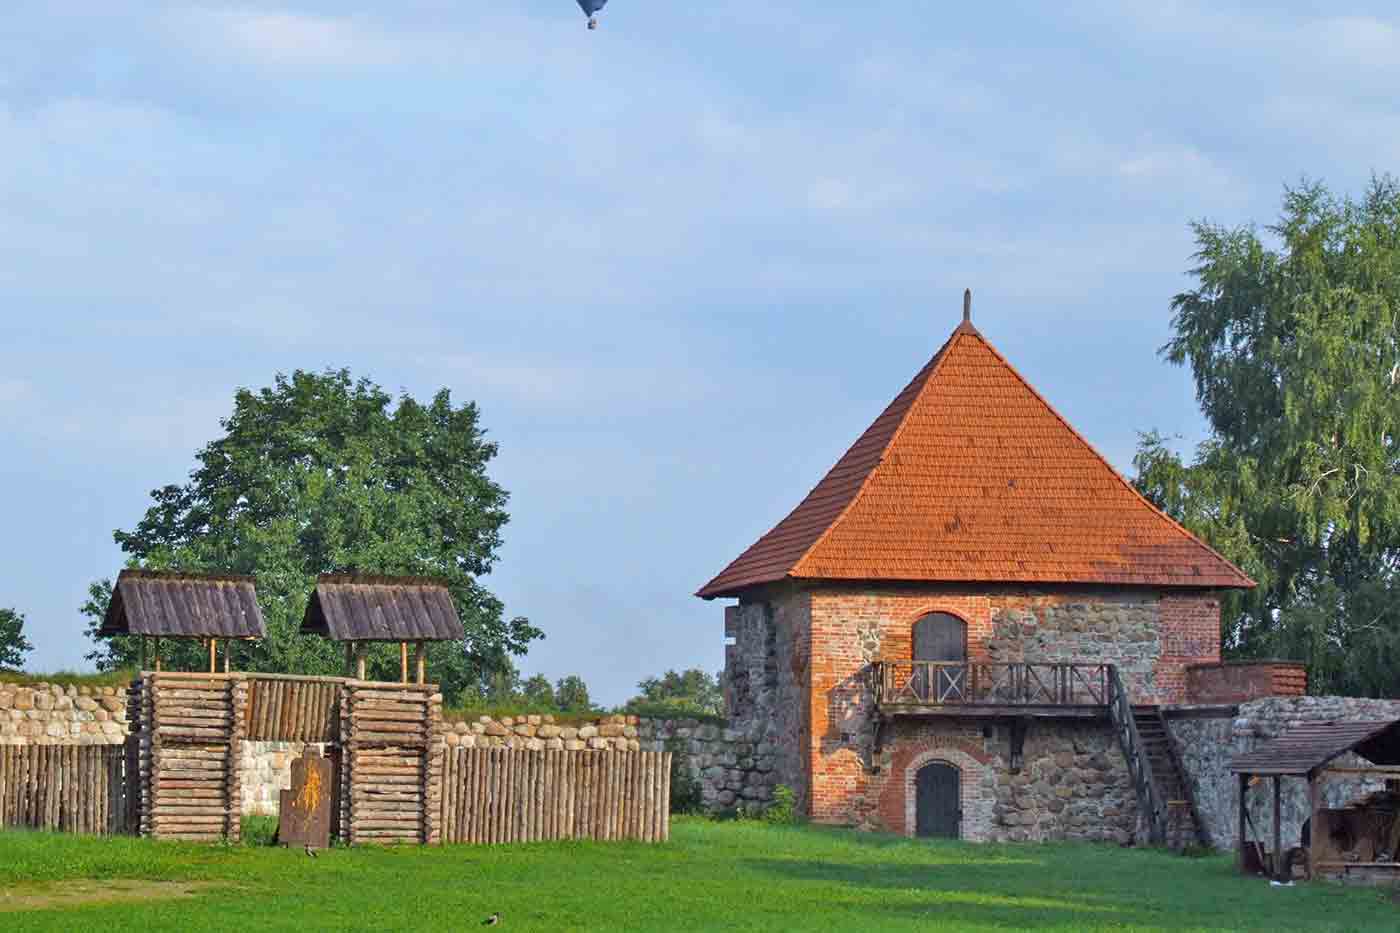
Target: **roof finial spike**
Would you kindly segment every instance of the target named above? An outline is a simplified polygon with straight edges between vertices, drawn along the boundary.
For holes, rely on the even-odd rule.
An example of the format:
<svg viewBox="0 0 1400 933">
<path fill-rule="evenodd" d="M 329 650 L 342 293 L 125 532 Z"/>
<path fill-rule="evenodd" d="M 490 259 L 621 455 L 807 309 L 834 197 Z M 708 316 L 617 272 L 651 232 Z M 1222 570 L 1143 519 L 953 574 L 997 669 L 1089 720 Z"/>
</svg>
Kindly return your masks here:
<svg viewBox="0 0 1400 933">
<path fill-rule="evenodd" d="M 970 289 L 965 289 L 963 303 L 963 321 L 970 323 L 971 315 L 971 306 L 972 294 Z"/>
</svg>

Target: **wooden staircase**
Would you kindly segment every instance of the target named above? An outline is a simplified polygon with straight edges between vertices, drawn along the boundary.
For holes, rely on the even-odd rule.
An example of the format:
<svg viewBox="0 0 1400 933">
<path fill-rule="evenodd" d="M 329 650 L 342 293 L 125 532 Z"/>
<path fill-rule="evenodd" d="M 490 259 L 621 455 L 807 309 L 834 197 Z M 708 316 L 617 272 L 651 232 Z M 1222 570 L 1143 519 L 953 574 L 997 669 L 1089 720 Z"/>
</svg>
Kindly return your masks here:
<svg viewBox="0 0 1400 933">
<path fill-rule="evenodd" d="M 1159 793 L 1157 798 L 1165 808 L 1164 844 L 1179 850 L 1191 844 L 1209 845 L 1209 840 L 1199 818 L 1191 786 L 1187 778 L 1160 706 L 1139 705 L 1131 708 L 1142 749 L 1151 763 L 1151 772 Z"/>
<path fill-rule="evenodd" d="M 1151 844 L 1182 848 L 1190 844 L 1208 844 L 1209 840 L 1200 821 L 1192 792 L 1161 710 L 1156 706 L 1133 705 L 1116 669 L 1110 671 L 1110 716 L 1134 784 L 1140 811 L 1145 817 Z"/>
</svg>

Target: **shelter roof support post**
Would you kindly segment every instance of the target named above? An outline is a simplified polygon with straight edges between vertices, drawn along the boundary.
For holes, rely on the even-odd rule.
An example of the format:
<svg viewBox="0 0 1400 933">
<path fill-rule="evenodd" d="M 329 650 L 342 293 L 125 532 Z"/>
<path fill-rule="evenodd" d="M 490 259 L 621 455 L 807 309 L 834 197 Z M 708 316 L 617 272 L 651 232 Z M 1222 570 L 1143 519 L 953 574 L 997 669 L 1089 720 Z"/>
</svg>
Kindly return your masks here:
<svg viewBox="0 0 1400 933">
<path fill-rule="evenodd" d="M 1281 883 L 1287 880 L 1284 876 L 1284 861 L 1282 847 L 1281 816 L 1281 777 L 1275 774 L 1272 780 L 1273 802 L 1273 864 L 1275 879 Z"/>
<path fill-rule="evenodd" d="M 210 673 L 217 673 L 217 638 L 209 638 L 209 669 Z"/>
<path fill-rule="evenodd" d="M 156 672 L 161 672 L 162 670 L 160 639 L 158 636 L 154 639 L 154 666 Z"/>
<path fill-rule="evenodd" d="M 355 651 L 353 642 L 345 642 L 345 676 L 352 677 L 355 672 Z"/>
<path fill-rule="evenodd" d="M 1321 800 L 1322 778 L 1321 773 L 1313 773 L 1308 776 L 1309 786 L 1309 833 L 1306 841 L 1307 875 L 1309 882 L 1316 878 L 1316 862 L 1314 854 L 1314 841 L 1317 837 L 1319 826 L 1319 817 Z"/>
<path fill-rule="evenodd" d="M 416 682 L 420 685 L 426 684 L 426 642 L 419 640 L 415 644 Z"/>
<path fill-rule="evenodd" d="M 1238 782 L 1238 816 L 1237 839 L 1237 866 L 1241 874 L 1245 873 L 1246 859 L 1246 848 L 1248 844 L 1247 831 L 1247 813 L 1249 781 L 1250 775 L 1243 773 L 1237 774 Z"/>
<path fill-rule="evenodd" d="M 136 637 L 139 644 L 139 665 L 138 670 L 145 670 L 147 665 L 147 639 L 143 634 Z"/>
<path fill-rule="evenodd" d="M 366 652 L 363 643 L 355 642 L 356 674 L 357 679 L 362 681 L 366 679 Z"/>
<path fill-rule="evenodd" d="M 409 682 L 408 650 L 406 641 L 400 641 L 400 648 L 401 672 L 401 682 L 405 684 Z"/>
<path fill-rule="evenodd" d="M 225 675 L 231 672 L 231 656 L 235 641 L 231 639 L 225 642 L 223 660 L 224 658 L 223 668 Z"/>
</svg>

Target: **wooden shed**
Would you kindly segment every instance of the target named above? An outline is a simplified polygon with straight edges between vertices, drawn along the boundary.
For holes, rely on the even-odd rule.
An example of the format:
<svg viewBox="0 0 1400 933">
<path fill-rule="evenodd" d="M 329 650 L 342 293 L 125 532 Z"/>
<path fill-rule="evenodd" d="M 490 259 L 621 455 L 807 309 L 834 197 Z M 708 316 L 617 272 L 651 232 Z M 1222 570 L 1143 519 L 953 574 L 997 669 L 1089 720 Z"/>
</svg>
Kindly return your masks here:
<svg viewBox="0 0 1400 933">
<path fill-rule="evenodd" d="M 254 577 L 226 574 L 205 574 L 136 569 L 125 569 L 120 572 L 106 613 L 98 631 L 98 635 L 131 635 L 141 637 L 141 668 L 147 667 L 147 639 L 153 641 L 155 670 L 161 670 L 160 639 L 199 639 L 208 642 L 210 672 L 216 669 L 218 641 L 260 639 L 264 634 L 264 621 L 257 601 Z M 225 672 L 231 666 L 227 646 L 224 655 Z"/>
<path fill-rule="evenodd" d="M 1230 770 L 1238 776 L 1239 864 L 1242 871 L 1268 870 L 1277 880 L 1288 881 L 1292 865 L 1284 850 L 1281 828 L 1281 779 L 1289 777 L 1307 780 L 1310 818 L 1301 847 L 1306 856 L 1308 876 L 1392 881 L 1400 879 L 1400 720 L 1377 722 L 1328 722 L 1294 726 L 1278 738 L 1232 760 Z M 1248 795 L 1251 784 L 1261 778 L 1272 778 L 1272 850 L 1266 852 L 1260 843 L 1249 841 Z M 1326 780 L 1339 778 L 1385 780 L 1387 789 L 1339 810 L 1322 807 L 1322 790 Z M 1366 761 L 1358 765 L 1337 765 L 1333 762 L 1350 752 Z"/>
<path fill-rule="evenodd" d="M 320 576 L 303 618 L 300 632 L 319 635 L 347 643 L 347 664 L 361 680 L 366 676 L 363 644 L 377 642 L 399 643 L 402 680 L 408 682 L 408 644 L 415 645 L 417 683 L 426 682 L 426 643 L 430 641 L 455 641 L 465 638 L 464 628 L 445 580 L 429 577 L 326 574 Z"/>
</svg>

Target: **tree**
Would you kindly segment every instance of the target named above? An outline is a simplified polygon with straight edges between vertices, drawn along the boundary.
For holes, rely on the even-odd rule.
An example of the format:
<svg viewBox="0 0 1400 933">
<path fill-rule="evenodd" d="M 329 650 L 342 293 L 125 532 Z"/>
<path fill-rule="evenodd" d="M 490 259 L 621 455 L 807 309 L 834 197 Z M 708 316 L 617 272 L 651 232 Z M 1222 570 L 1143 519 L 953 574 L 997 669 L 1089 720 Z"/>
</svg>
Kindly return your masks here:
<svg viewBox="0 0 1400 933">
<path fill-rule="evenodd" d="M 25 655 L 33 650 L 33 645 L 22 635 L 25 618 L 22 614 L 12 609 L 0 609 L 0 670 L 19 671 L 23 669 Z"/>
<path fill-rule="evenodd" d="M 1360 199 L 1338 198 L 1316 182 L 1286 190 L 1281 218 L 1262 235 L 1253 227 L 1227 229 L 1207 223 L 1194 224 L 1197 246 L 1196 287 L 1174 298 L 1174 335 L 1161 351 L 1171 363 L 1190 366 L 1210 434 L 1187 465 L 1156 434 L 1144 435 L 1135 460 L 1138 486 L 1148 497 L 1229 557 L 1260 583 L 1256 591 L 1229 599 L 1224 620 L 1226 649 L 1236 657 L 1293 656 L 1308 662 L 1312 690 L 1373 695 L 1400 695 L 1400 530 L 1400 184 L 1390 177 L 1374 179 Z"/>
<path fill-rule="evenodd" d="M 474 403 L 455 406 L 445 388 L 424 405 L 405 394 L 395 399 L 367 379 L 353 380 L 347 370 L 278 375 L 270 388 L 238 390 L 222 436 L 200 449 L 189 482 L 152 491 L 153 503 L 133 530 L 116 530 L 114 537 L 133 565 L 165 569 L 254 573 L 268 637 L 237 649 L 241 668 L 271 672 L 340 673 L 344 653 L 331 641 L 297 633 L 316 574 L 330 572 L 430 575 L 447 580 L 467 633 L 464 642 L 431 644 L 428 664 L 450 699 L 489 680 L 510 654 L 521 654 L 542 633 L 523 618 L 504 619 L 502 603 L 478 581 L 493 568 L 507 516 L 507 493 L 485 470 L 498 448 L 485 438 Z M 132 639 L 101 639 L 94 659 L 102 669 L 131 665 L 136 657 Z M 370 676 L 392 679 L 398 675 L 397 647 L 385 644 L 369 655 Z M 110 582 L 97 582 L 84 609 L 93 635 L 110 598 Z M 199 646 L 177 643 L 164 649 L 172 667 L 198 665 Z"/>
<path fill-rule="evenodd" d="M 664 706 L 706 714 L 719 715 L 723 713 L 723 698 L 718 678 L 710 675 L 701 669 L 696 668 L 680 672 L 668 669 L 663 676 L 644 679 L 638 685 L 640 695 L 627 702 L 627 709 L 633 709 L 650 705 Z"/>
<path fill-rule="evenodd" d="M 579 675 L 567 675 L 557 681 L 554 693 L 556 706 L 563 712 L 584 712 L 593 709 L 587 685 Z"/>
<path fill-rule="evenodd" d="M 522 686 L 521 691 L 523 699 L 531 704 L 551 708 L 555 707 L 555 696 L 554 691 L 547 677 L 537 674 L 526 680 Z"/>
</svg>

